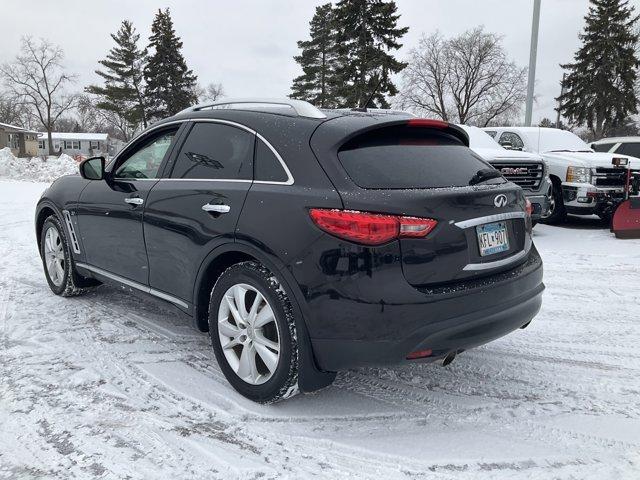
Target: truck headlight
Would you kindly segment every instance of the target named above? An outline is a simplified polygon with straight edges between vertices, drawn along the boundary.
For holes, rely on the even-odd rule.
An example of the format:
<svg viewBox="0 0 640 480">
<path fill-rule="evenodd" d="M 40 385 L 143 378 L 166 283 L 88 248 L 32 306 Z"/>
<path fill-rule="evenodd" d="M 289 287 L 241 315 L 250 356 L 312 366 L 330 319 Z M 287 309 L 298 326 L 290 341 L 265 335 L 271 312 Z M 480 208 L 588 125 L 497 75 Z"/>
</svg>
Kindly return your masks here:
<svg viewBox="0 0 640 480">
<path fill-rule="evenodd" d="M 583 167 L 569 166 L 567 169 L 567 182 L 582 183 L 591 183 L 591 169 L 588 167 Z"/>
</svg>

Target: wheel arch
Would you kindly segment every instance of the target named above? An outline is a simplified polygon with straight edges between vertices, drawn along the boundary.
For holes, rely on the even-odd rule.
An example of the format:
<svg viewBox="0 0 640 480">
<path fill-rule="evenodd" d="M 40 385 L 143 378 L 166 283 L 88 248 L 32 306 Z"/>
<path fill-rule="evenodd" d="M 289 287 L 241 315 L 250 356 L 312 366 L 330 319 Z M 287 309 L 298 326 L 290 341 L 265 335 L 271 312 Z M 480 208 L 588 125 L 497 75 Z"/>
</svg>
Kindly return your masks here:
<svg viewBox="0 0 640 480">
<path fill-rule="evenodd" d="M 52 203 L 48 202 L 43 202 L 38 205 L 36 210 L 35 227 L 36 238 L 38 247 L 39 253 L 41 249 L 41 234 L 43 226 L 45 221 L 49 216 L 54 215 L 61 221 L 62 221 L 61 213 L 59 211 Z"/>
<path fill-rule="evenodd" d="M 208 331 L 208 309 L 211 291 L 220 275 L 231 265 L 244 261 L 257 261 L 273 272 L 277 274 L 285 290 L 289 295 L 296 317 L 301 321 L 297 324 L 299 345 L 304 346 L 301 350 L 299 367 L 301 372 L 299 386 L 302 391 L 309 392 L 322 388 L 330 384 L 335 377 L 335 372 L 324 372 L 318 368 L 306 324 L 306 309 L 303 296 L 293 276 L 279 260 L 271 257 L 252 246 L 237 242 L 225 244 L 216 248 L 205 258 L 200 267 L 197 275 L 193 293 L 193 318 L 198 329 L 204 332 Z"/>
</svg>

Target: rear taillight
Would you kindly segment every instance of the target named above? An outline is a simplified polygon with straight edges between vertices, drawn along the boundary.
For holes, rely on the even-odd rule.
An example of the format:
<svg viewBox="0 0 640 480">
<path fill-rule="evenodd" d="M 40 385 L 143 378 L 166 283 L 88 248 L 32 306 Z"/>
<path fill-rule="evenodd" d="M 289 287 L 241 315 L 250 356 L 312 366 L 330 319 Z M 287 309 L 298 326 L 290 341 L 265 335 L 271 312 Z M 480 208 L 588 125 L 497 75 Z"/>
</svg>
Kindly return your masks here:
<svg viewBox="0 0 640 480">
<path fill-rule="evenodd" d="M 407 121 L 407 125 L 411 127 L 419 127 L 432 128 L 445 129 L 449 127 L 448 123 L 440 120 L 432 119 L 416 118 L 412 118 Z"/>
<path fill-rule="evenodd" d="M 529 217 L 532 215 L 533 211 L 533 206 L 529 199 L 527 198 L 525 198 L 525 203 L 526 213 Z"/>
<path fill-rule="evenodd" d="M 408 237 L 415 238 L 425 237 L 436 227 L 437 221 L 432 219 L 400 216 L 379 214 L 365 212 L 330 209 L 310 209 L 310 215 L 315 224 L 324 231 L 340 238 L 365 245 L 380 245 L 396 239 Z"/>
</svg>

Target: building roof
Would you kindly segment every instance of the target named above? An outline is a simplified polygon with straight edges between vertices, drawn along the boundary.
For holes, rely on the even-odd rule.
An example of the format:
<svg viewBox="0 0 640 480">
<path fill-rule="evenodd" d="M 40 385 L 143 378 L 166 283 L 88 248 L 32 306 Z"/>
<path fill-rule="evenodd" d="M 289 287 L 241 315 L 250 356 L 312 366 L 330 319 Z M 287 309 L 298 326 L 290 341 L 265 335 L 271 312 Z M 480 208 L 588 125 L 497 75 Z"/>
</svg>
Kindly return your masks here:
<svg viewBox="0 0 640 480">
<path fill-rule="evenodd" d="M 20 133 L 18 132 L 25 133 L 38 134 L 39 132 L 32 130 L 26 129 L 22 127 L 17 126 L 3 123 L 0 123 L 0 129 L 4 130 L 10 133 Z"/>
<path fill-rule="evenodd" d="M 64 132 L 52 132 L 52 140 L 73 140 L 96 141 L 108 141 L 108 133 L 86 133 Z M 47 138 L 47 132 L 40 132 L 42 138 Z"/>
</svg>

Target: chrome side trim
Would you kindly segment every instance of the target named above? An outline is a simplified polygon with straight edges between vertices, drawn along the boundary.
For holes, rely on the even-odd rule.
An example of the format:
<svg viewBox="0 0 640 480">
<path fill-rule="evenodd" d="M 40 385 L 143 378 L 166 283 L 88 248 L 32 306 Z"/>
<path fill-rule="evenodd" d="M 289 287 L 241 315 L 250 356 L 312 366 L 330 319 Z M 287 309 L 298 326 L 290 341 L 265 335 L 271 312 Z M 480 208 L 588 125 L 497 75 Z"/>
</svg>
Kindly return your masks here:
<svg viewBox="0 0 640 480">
<path fill-rule="evenodd" d="M 187 310 L 190 306 L 185 302 L 173 296 L 138 283 L 94 266 L 84 263 L 76 262 L 76 266 L 83 268 L 96 273 L 125 285 L 129 286 L 138 290 L 168 301 L 174 304 L 181 306 Z"/>
<path fill-rule="evenodd" d="M 212 179 L 190 178 L 161 178 L 157 181 L 164 182 L 170 181 L 175 182 L 219 182 L 240 183 L 256 183 L 251 180 L 245 179 Z"/>
<path fill-rule="evenodd" d="M 80 254 L 81 252 L 77 236 L 75 232 L 74 226 L 72 222 L 70 213 L 67 209 L 62 211 L 64 217 L 65 223 L 69 232 L 69 234 L 73 251 L 77 254 Z"/>
<path fill-rule="evenodd" d="M 279 185 L 293 185 L 294 179 L 286 163 L 278 152 L 269 141 L 256 131 L 242 124 L 228 120 L 218 119 L 196 118 L 187 118 L 169 122 L 150 127 L 138 135 L 125 145 L 119 153 L 112 159 L 108 162 L 107 166 L 115 165 L 120 154 L 126 151 L 126 149 L 144 135 L 160 128 L 170 125 L 178 124 L 186 122 L 201 122 L 225 124 L 239 128 L 253 134 L 269 148 L 279 161 L 287 176 L 287 180 L 282 182 L 272 181 L 259 181 L 231 179 L 174 179 L 170 178 L 148 179 L 134 179 L 137 180 L 149 181 L 168 180 L 199 181 L 219 181 L 266 184 Z M 121 179 L 127 181 L 132 179 Z"/>
<path fill-rule="evenodd" d="M 525 249 L 509 257 L 499 260 L 491 262 L 470 264 L 466 265 L 463 269 L 465 271 L 478 271 L 496 268 L 504 266 L 518 261 L 524 258 L 528 253 L 530 249 Z"/>
<path fill-rule="evenodd" d="M 463 221 L 455 222 L 454 225 L 462 229 L 483 224 L 488 223 L 504 220 L 522 218 L 524 219 L 526 216 L 526 212 L 507 212 L 509 213 L 504 213 L 475 218 Z"/>
</svg>

